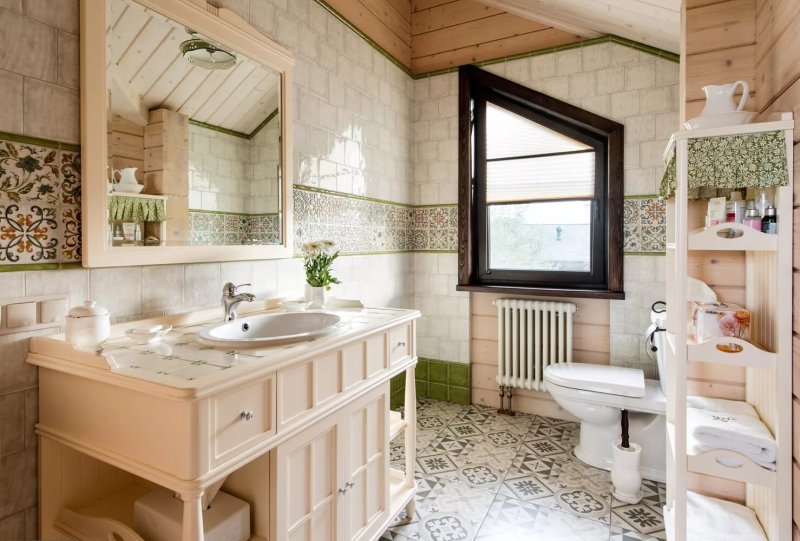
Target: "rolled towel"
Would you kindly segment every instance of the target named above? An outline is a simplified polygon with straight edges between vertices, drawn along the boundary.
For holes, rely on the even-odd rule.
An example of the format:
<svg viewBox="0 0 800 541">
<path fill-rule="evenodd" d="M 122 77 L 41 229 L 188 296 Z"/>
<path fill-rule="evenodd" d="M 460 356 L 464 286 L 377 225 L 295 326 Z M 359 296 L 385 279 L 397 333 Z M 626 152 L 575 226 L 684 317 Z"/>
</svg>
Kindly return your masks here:
<svg viewBox="0 0 800 541">
<path fill-rule="evenodd" d="M 687 495 L 687 539 L 701 539 L 705 541 L 729 541 L 736 540 L 759 541 L 768 541 L 753 511 L 742 505 L 727 501 L 700 495 L 688 490 Z"/>
<path fill-rule="evenodd" d="M 769 430 L 759 418 L 753 407 L 745 402 L 699 397 L 687 397 L 687 422 L 688 448 L 691 453 L 696 454 L 716 449 L 723 449 L 738 452 L 764 468 L 774 470 L 777 453 L 777 445 Z M 734 465 L 735 459 L 729 465 Z"/>
</svg>

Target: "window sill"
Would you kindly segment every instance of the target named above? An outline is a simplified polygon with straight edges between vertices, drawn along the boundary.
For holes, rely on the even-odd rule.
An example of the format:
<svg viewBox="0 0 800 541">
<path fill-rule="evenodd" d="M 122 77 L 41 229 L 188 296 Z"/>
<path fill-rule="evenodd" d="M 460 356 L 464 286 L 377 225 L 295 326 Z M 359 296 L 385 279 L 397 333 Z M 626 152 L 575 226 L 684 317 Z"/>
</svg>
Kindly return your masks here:
<svg viewBox="0 0 800 541">
<path fill-rule="evenodd" d="M 506 294 L 540 296 L 570 297 L 577 298 L 586 298 L 624 300 L 626 295 L 623 291 L 577 289 L 546 288 L 536 287 L 510 286 L 496 285 L 465 284 L 467 285 L 457 285 L 456 290 L 461 291 Z"/>
</svg>

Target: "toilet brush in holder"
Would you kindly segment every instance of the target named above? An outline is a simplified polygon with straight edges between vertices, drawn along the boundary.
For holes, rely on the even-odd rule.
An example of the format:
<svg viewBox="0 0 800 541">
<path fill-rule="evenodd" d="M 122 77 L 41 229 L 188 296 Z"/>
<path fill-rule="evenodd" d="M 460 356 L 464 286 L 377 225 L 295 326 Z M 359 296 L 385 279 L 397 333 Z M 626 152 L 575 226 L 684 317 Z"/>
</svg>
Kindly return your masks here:
<svg viewBox="0 0 800 541">
<path fill-rule="evenodd" d="M 611 470 L 611 478 L 613 485 L 612 495 L 621 502 L 632 504 L 638 503 L 642 498 L 640 465 L 641 455 L 641 445 L 629 442 L 629 434 L 628 411 L 623 408 L 621 424 L 621 439 L 612 444 L 613 457 L 614 461 Z"/>
</svg>

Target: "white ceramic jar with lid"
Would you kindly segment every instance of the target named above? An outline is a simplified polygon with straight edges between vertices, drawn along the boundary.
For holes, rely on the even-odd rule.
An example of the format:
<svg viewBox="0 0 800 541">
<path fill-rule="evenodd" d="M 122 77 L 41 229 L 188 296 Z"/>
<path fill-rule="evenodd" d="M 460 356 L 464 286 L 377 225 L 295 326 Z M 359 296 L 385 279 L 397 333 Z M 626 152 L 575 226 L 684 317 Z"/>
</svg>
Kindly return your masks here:
<svg viewBox="0 0 800 541">
<path fill-rule="evenodd" d="M 84 305 L 71 308 L 66 318 L 66 338 L 76 349 L 93 351 L 99 348 L 110 336 L 110 312 L 105 308 L 97 305 L 95 301 L 85 300 Z"/>
</svg>

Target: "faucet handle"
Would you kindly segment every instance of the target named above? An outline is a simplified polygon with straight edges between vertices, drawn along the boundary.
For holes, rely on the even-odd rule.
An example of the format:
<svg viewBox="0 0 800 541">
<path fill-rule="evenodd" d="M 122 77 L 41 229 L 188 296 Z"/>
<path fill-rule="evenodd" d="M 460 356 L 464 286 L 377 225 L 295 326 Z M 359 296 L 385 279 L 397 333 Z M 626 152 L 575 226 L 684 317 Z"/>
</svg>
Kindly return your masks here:
<svg viewBox="0 0 800 541">
<path fill-rule="evenodd" d="M 247 283 L 235 285 L 231 282 L 227 282 L 223 287 L 223 294 L 225 295 L 232 296 L 236 294 L 238 289 L 242 287 L 251 286 L 251 283 Z"/>
</svg>

